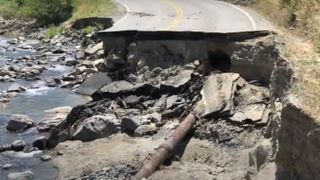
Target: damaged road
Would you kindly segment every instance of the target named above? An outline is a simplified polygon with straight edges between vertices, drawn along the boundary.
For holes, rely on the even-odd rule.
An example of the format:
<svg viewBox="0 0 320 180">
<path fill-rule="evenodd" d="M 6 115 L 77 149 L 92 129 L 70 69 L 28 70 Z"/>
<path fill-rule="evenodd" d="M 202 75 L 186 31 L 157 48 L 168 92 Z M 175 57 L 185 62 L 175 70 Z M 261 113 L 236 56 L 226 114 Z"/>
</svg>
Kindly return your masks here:
<svg viewBox="0 0 320 180">
<path fill-rule="evenodd" d="M 78 170 L 82 172 L 80 176 L 72 171 L 60 171 L 59 178 L 97 178 L 103 174 L 108 178 L 116 174 L 128 180 L 138 173 L 139 169 L 150 153 L 155 155 L 156 149 L 145 148 L 150 143 L 150 147 L 158 146 L 173 133 L 183 119 L 190 113 L 195 113 L 197 120 L 191 131 L 181 137 L 173 154 L 169 153 L 169 163 L 149 178 L 156 179 L 165 175 L 157 176 L 157 174 L 168 171 L 181 161 L 177 158 L 189 153 L 195 153 L 194 158 L 188 159 L 189 164 L 182 165 L 181 177 L 189 177 L 189 172 L 195 173 L 191 177 L 208 177 L 208 179 L 229 177 L 242 178 L 249 176 L 254 177 L 258 175 L 261 165 L 273 160 L 274 155 L 270 150 L 262 158 L 260 152 L 248 156 L 249 152 L 254 151 L 256 145 L 268 140 L 264 136 L 277 112 L 272 107 L 273 99 L 281 97 L 281 91 L 273 92 L 279 85 L 272 82 L 280 79 L 279 74 L 283 72 L 290 72 L 275 47 L 275 37 L 273 33 L 267 32 L 238 33 L 230 34 L 212 34 L 160 32 L 113 32 L 104 36 L 104 50 L 107 55 L 103 64 L 98 68 L 100 72 L 85 80 L 78 90 L 89 94 L 94 98 L 92 102 L 73 108 L 67 118 L 55 127 L 45 141 L 46 147 L 52 148 L 51 153 L 59 169 L 65 167 L 64 163 L 71 167 L 76 166 L 71 163 L 82 164 L 78 161 L 66 163 L 63 158 L 78 159 L 78 152 L 82 156 L 102 146 L 101 142 L 116 144 L 123 142 L 117 142 L 120 134 L 126 134 L 123 141 L 135 141 L 137 146 L 118 149 L 117 155 L 110 157 L 107 149 L 99 158 L 91 156 Z M 196 150 L 188 151 L 189 141 L 201 144 L 205 141 L 207 150 L 214 148 L 213 152 L 221 153 L 226 156 L 208 161 L 197 161 L 205 156 Z M 133 151 L 128 160 L 117 160 L 118 156 Z M 89 146 L 91 150 L 85 149 L 80 149 L 83 145 L 77 141 L 81 141 Z M 283 80 L 282 89 L 283 94 L 289 85 Z M 193 45 L 192 41 L 201 46 L 194 46 L 192 54 L 188 49 Z M 61 158 L 57 154 L 64 151 L 75 153 L 67 153 Z M 118 174 L 118 166 L 123 167 L 122 173 Z M 242 165 L 235 167 L 237 161 L 243 161 Z M 168 173 L 167 180 L 176 176 Z M 92 163 L 99 163 L 94 167 L 90 168 Z M 210 170 L 204 170 L 209 166 L 213 166 Z M 264 69 L 253 69 L 260 66 Z M 140 144 L 143 139 L 147 139 L 144 143 Z M 195 171 L 199 167 L 199 174 Z M 264 159 L 261 163 L 260 158 Z"/>
</svg>

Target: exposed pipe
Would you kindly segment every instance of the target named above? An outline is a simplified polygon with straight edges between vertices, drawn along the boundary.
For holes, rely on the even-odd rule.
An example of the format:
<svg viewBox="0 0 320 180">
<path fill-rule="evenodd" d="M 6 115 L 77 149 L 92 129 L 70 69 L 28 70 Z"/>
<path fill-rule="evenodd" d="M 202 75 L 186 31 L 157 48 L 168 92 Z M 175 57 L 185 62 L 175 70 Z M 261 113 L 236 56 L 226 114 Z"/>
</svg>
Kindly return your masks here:
<svg viewBox="0 0 320 180">
<path fill-rule="evenodd" d="M 138 173 L 133 177 L 133 180 L 140 180 L 144 178 L 147 178 L 153 174 L 159 167 L 162 164 L 168 159 L 170 158 L 172 154 L 178 143 L 182 141 L 182 140 L 190 130 L 195 122 L 196 118 L 195 117 L 191 112 L 179 125 L 175 130 L 170 136 L 166 142 L 159 146 L 157 150 L 149 160 L 145 161 Z"/>
</svg>

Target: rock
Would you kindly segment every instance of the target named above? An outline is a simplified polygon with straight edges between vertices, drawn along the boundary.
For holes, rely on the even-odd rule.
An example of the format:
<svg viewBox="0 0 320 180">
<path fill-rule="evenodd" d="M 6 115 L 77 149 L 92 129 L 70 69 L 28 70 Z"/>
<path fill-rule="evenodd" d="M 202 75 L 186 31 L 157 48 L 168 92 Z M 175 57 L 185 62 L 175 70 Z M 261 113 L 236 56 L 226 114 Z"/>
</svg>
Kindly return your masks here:
<svg viewBox="0 0 320 180">
<path fill-rule="evenodd" d="M 112 81 L 108 75 L 106 74 L 108 73 L 98 73 L 94 74 L 86 80 L 85 81 L 85 82 L 80 85 L 80 87 L 76 90 L 76 94 L 77 93 L 85 95 L 89 95 L 90 96 L 100 89 L 102 87 L 106 85 L 107 84 L 111 83 Z"/>
<path fill-rule="evenodd" d="M 103 49 L 103 42 L 101 42 L 95 45 L 96 46 L 86 48 L 85 51 L 86 54 L 92 55 L 98 52 L 98 51 Z"/>
<path fill-rule="evenodd" d="M 18 141 L 14 141 L 11 145 L 11 150 L 16 151 L 23 151 L 26 145 L 26 143 L 25 142 L 21 140 L 16 140 Z"/>
<path fill-rule="evenodd" d="M 51 87 L 55 87 L 59 86 L 62 82 L 60 79 L 52 77 L 48 77 L 46 80 L 47 86 Z"/>
<path fill-rule="evenodd" d="M 134 133 L 134 132 L 138 127 L 142 125 L 141 120 L 136 117 L 124 117 L 126 118 L 122 118 L 121 125 L 121 131 L 124 132 Z"/>
<path fill-rule="evenodd" d="M 180 98 L 176 95 L 175 95 L 168 97 L 166 101 L 166 109 L 170 109 L 178 100 Z"/>
<path fill-rule="evenodd" d="M 62 54 L 66 52 L 65 50 L 61 49 L 55 49 L 57 50 L 53 50 L 52 53 L 57 54 Z"/>
<path fill-rule="evenodd" d="M 29 128 L 35 126 L 35 124 L 31 118 L 25 115 L 16 114 L 11 116 L 9 121 L 7 125 L 7 129 L 11 131 L 21 131 Z"/>
<path fill-rule="evenodd" d="M 197 104 L 196 109 L 200 116 L 202 117 L 215 114 L 223 115 L 224 114 L 229 114 L 233 109 L 233 101 L 234 93 L 236 89 L 236 85 L 235 81 L 239 78 L 239 74 L 231 73 L 224 73 L 220 74 L 211 74 L 205 83 L 201 92 L 202 98 L 202 100 Z"/>
<path fill-rule="evenodd" d="M 83 51 L 78 51 L 75 56 L 76 59 L 83 59 L 85 56 L 85 52 Z"/>
<path fill-rule="evenodd" d="M 252 151 L 249 154 L 249 166 L 253 166 L 256 170 L 257 171 L 259 171 L 262 165 L 271 160 L 274 159 L 275 154 L 274 153 L 273 144 L 271 141 L 271 139 L 266 139 Z"/>
<path fill-rule="evenodd" d="M 6 164 L 2 166 L 2 169 L 7 170 L 9 170 L 12 166 L 12 164 Z"/>
<path fill-rule="evenodd" d="M 146 83 L 131 83 L 127 81 L 121 80 L 123 81 L 116 81 L 106 85 L 100 89 L 99 93 L 106 97 L 113 97 L 121 95 L 151 95 L 151 93 L 154 89 L 154 87 Z"/>
<path fill-rule="evenodd" d="M 133 106 L 141 102 L 143 98 L 143 97 L 140 96 L 140 97 L 133 95 L 129 95 L 131 96 L 128 96 L 123 99 L 126 104 Z"/>
<path fill-rule="evenodd" d="M 28 170 L 28 171 L 21 172 L 17 172 L 11 173 L 8 175 L 8 180 L 32 180 L 34 175 L 32 171 Z"/>
<path fill-rule="evenodd" d="M 76 60 L 74 59 L 70 60 L 67 60 L 65 63 L 66 66 L 74 66 L 80 63 Z"/>
<path fill-rule="evenodd" d="M 16 84 L 12 84 L 11 87 L 10 85 L 7 91 L 8 92 L 18 92 L 18 93 L 27 90 L 21 86 L 20 85 L 15 83 Z"/>
<path fill-rule="evenodd" d="M 251 122 L 249 123 L 254 122 L 254 123 L 262 120 L 264 112 L 266 108 L 266 105 L 264 104 L 254 104 L 246 106 L 245 106 L 235 112 L 235 113 L 230 119 L 230 120 L 235 122 L 242 123 L 249 120 Z"/>
<path fill-rule="evenodd" d="M 52 129 L 56 127 L 62 123 L 66 118 L 69 113 L 71 112 L 72 108 L 73 107 L 67 106 L 62 106 L 64 107 L 59 107 L 48 110 L 45 111 L 46 114 L 45 119 L 40 122 L 39 123 L 37 127 L 40 132 L 50 131 Z"/>
<path fill-rule="evenodd" d="M 152 135 L 156 133 L 157 131 L 157 129 L 155 125 L 153 124 L 149 125 L 143 125 L 138 127 L 134 132 L 134 137 L 142 137 L 148 135 Z"/>
<path fill-rule="evenodd" d="M 161 83 L 160 88 L 163 91 L 170 91 L 178 89 L 187 84 L 191 79 L 191 75 L 192 75 L 194 71 L 192 70 L 181 70 L 178 75 L 171 77 L 167 78 L 169 79 Z"/>
<path fill-rule="evenodd" d="M 76 127 L 75 131 L 73 134 L 73 139 L 78 140 L 84 141 L 84 142 L 93 140 L 105 137 L 107 137 L 120 131 L 121 127 L 120 128 L 121 125 L 119 121 L 114 114 L 107 114 L 105 115 L 97 115 L 86 119 L 81 122 L 78 127 Z"/>
<path fill-rule="evenodd" d="M 70 75 L 71 75 L 75 76 L 80 75 L 85 72 L 88 68 L 85 67 L 85 66 L 81 66 L 77 68 L 75 70 L 69 74 Z"/>
<path fill-rule="evenodd" d="M 44 161 L 49 161 L 53 158 L 49 155 L 43 155 L 42 157 L 41 155 L 41 160 Z"/>
<path fill-rule="evenodd" d="M 44 136 L 40 136 L 42 137 L 39 137 L 34 141 L 32 145 L 40 150 L 44 150 L 47 149 L 48 145 L 47 147 L 47 138 Z"/>
</svg>

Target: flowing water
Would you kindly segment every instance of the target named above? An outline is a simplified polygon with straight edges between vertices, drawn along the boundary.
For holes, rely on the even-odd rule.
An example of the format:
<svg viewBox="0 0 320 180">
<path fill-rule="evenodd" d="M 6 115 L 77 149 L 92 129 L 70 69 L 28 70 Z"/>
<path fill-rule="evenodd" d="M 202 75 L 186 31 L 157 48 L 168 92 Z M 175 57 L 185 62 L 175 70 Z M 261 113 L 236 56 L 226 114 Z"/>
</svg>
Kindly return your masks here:
<svg viewBox="0 0 320 180">
<path fill-rule="evenodd" d="M 54 77 L 61 76 L 72 69 L 69 67 L 58 65 L 54 65 L 43 72 L 39 81 L 34 81 L 16 80 L 16 83 L 26 87 L 26 91 L 11 99 L 11 101 L 2 107 L 0 105 L 0 144 L 9 144 L 16 140 L 24 140 L 27 144 L 27 150 L 30 145 L 37 137 L 42 136 L 38 132 L 36 128 L 32 128 L 26 131 L 19 133 L 8 132 L 6 129 L 6 125 L 9 119 L 12 114 L 24 114 L 30 116 L 36 123 L 42 120 L 44 116 L 44 111 L 53 108 L 63 106 L 74 106 L 88 102 L 90 98 L 79 95 L 68 89 L 54 88 L 46 87 L 43 80 L 47 77 L 52 76 Z M 27 170 L 31 170 L 35 175 L 34 179 L 53 179 L 57 175 L 57 171 L 50 162 L 41 162 L 40 157 L 43 153 L 39 151 L 34 151 L 28 152 L 8 152 L 0 153 L 0 178 L 6 177 L 11 172 L 19 172 Z M 12 52 L 7 52 L 6 50 L 10 45 L 6 43 L 8 41 L 4 37 L 0 37 L 0 66 L 3 65 L 4 61 L 8 59 L 14 59 L 20 56 L 30 55 L 34 55 L 38 52 L 23 50 L 17 48 Z M 0 91 L 5 91 L 13 82 L 0 82 Z M 8 170 L 1 169 L 1 166 L 6 164 L 10 164 L 13 166 Z M 31 41 L 28 43 L 36 45 L 38 41 Z"/>
</svg>

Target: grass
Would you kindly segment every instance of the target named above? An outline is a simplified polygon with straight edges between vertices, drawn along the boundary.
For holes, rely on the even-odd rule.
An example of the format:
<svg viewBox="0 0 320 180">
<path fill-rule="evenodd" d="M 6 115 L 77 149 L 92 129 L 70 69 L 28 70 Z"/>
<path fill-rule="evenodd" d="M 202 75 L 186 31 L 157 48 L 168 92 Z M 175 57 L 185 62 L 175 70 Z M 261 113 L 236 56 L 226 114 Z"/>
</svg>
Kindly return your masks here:
<svg viewBox="0 0 320 180">
<path fill-rule="evenodd" d="M 116 12 L 116 6 L 117 5 L 113 4 L 111 0 L 73 0 L 74 11 L 73 14 L 72 19 L 76 19 L 88 17 L 105 16 L 110 16 L 115 14 Z"/>
<path fill-rule="evenodd" d="M 47 30 L 45 34 L 45 37 L 50 39 L 63 32 L 63 27 L 59 26 L 55 26 L 54 25 L 50 26 Z"/>
<path fill-rule="evenodd" d="M 294 65 L 295 75 L 295 82 L 292 89 L 292 93 L 299 99 L 303 106 L 304 110 L 315 115 L 320 115 L 320 0 L 260 0 L 255 2 L 252 7 L 271 19 L 275 23 L 278 25 L 281 37 L 285 40 L 286 44 L 283 48 L 283 51 L 286 57 L 292 61 Z"/>
</svg>

